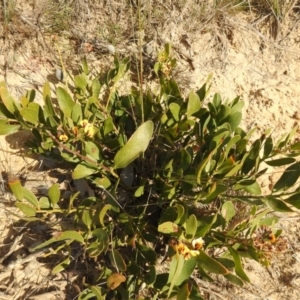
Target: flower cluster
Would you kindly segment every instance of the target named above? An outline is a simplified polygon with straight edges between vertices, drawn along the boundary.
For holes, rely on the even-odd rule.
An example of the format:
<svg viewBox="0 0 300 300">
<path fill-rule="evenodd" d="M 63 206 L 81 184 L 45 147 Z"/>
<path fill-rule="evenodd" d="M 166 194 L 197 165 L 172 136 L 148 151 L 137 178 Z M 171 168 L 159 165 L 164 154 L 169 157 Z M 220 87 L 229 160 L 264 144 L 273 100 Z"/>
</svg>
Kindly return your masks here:
<svg viewBox="0 0 300 300">
<path fill-rule="evenodd" d="M 172 240 L 168 243 L 173 247 L 174 250 L 183 255 L 185 260 L 187 260 L 191 258 L 191 257 L 195 257 L 200 254 L 199 250 L 201 250 L 204 244 L 204 242 L 202 238 L 200 237 L 201 238 L 194 239 L 191 244 L 189 248 L 188 243 L 180 242 Z"/>
<path fill-rule="evenodd" d="M 253 246 L 260 251 L 264 253 L 266 257 L 270 259 L 274 254 L 278 254 L 283 252 L 288 248 L 288 244 L 287 239 L 281 236 L 280 236 L 276 238 L 276 237 L 272 231 L 272 229 L 264 225 L 260 227 L 259 227 L 252 236 L 253 240 Z"/>
<path fill-rule="evenodd" d="M 80 126 L 82 126 L 84 130 L 84 133 L 86 133 L 88 137 L 92 138 L 93 137 L 95 132 L 94 129 L 93 125 L 90 123 L 89 123 L 87 119 L 83 119 L 85 120 L 80 121 Z"/>
</svg>

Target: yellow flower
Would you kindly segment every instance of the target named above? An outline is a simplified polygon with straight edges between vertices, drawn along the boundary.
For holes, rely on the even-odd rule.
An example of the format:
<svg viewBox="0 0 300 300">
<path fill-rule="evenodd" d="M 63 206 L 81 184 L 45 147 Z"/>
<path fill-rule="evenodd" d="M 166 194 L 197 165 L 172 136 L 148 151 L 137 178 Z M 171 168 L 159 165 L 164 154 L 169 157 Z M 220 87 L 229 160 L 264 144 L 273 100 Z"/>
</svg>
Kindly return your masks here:
<svg viewBox="0 0 300 300">
<path fill-rule="evenodd" d="M 178 243 L 177 249 L 179 253 L 182 253 L 184 251 L 185 247 L 186 246 L 182 243 L 180 243 L 179 245 Z"/>
<path fill-rule="evenodd" d="M 191 250 L 190 252 L 191 256 L 195 257 L 199 255 L 200 254 L 198 250 Z"/>
<path fill-rule="evenodd" d="M 87 119 L 82 120 L 80 121 L 80 125 L 83 127 L 86 127 L 89 123 Z"/>
<path fill-rule="evenodd" d="M 199 250 L 202 249 L 202 248 L 204 244 L 204 240 L 200 237 L 200 238 L 195 239 L 192 241 L 192 245 L 195 250 Z"/>
<path fill-rule="evenodd" d="M 64 134 L 62 134 L 59 136 L 59 140 L 65 142 L 68 140 L 68 136 Z"/>
<path fill-rule="evenodd" d="M 76 135 L 78 134 L 78 127 L 74 126 L 72 130 L 75 136 Z"/>
<path fill-rule="evenodd" d="M 88 137 L 92 138 L 94 135 L 94 128 L 92 124 L 88 123 L 84 128 L 84 132 L 86 133 Z"/>
</svg>

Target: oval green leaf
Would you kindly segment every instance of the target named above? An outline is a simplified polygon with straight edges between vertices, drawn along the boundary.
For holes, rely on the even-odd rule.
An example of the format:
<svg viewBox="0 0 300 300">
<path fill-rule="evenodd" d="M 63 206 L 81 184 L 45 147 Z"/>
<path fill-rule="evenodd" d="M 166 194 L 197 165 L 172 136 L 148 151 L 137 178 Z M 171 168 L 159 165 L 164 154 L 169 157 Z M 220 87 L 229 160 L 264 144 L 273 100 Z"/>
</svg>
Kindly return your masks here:
<svg viewBox="0 0 300 300">
<path fill-rule="evenodd" d="M 21 109 L 20 112 L 21 116 L 23 117 L 25 121 L 29 122 L 32 124 L 36 124 L 39 120 L 39 114 L 40 106 L 36 103 L 29 103 L 29 105 L 28 106 Z"/>
<path fill-rule="evenodd" d="M 154 126 L 153 122 L 149 120 L 142 124 L 134 133 L 130 138 L 126 144 L 118 151 L 114 158 L 114 168 L 116 169 L 120 168 L 124 168 L 130 163 L 143 153 L 147 148 L 152 137 Z"/>
<path fill-rule="evenodd" d="M 195 113 L 199 111 L 201 107 L 201 102 L 199 97 L 195 92 L 191 92 L 188 97 L 187 114 L 188 119 L 190 117 Z"/>
<path fill-rule="evenodd" d="M 192 239 L 194 237 L 197 230 L 197 219 L 195 215 L 193 214 L 191 214 L 188 218 L 186 222 L 185 229 L 186 227 L 186 238 L 188 239 Z"/>
<path fill-rule="evenodd" d="M 26 216 L 31 217 L 35 216 L 36 214 L 36 209 L 33 207 L 27 204 L 19 202 L 16 202 L 16 207 L 18 207 Z"/>
<path fill-rule="evenodd" d="M 158 226 L 158 231 L 165 234 L 169 234 L 173 233 L 177 234 L 179 231 L 179 226 L 176 224 L 172 222 L 168 221 L 163 223 Z"/>
<path fill-rule="evenodd" d="M 287 168 L 279 179 L 275 184 L 273 188 L 273 191 L 276 192 L 282 190 L 286 190 L 293 186 L 297 181 L 300 175 L 300 162 L 297 162 Z"/>
<path fill-rule="evenodd" d="M 84 244 L 84 240 L 82 236 L 79 232 L 70 230 L 71 231 L 66 231 L 62 233 L 59 237 L 55 238 L 56 241 L 67 240 L 74 240 Z"/>
<path fill-rule="evenodd" d="M 25 200 L 26 200 L 35 207 L 38 208 L 39 206 L 39 202 L 36 196 L 29 190 L 23 187 L 23 196 Z"/>
<path fill-rule="evenodd" d="M 22 126 L 18 125 L 13 125 L 6 123 L 8 122 L 4 120 L 0 120 L 0 135 L 6 135 L 11 134 L 17 132 L 20 128 Z"/>
<path fill-rule="evenodd" d="M 72 178 L 74 179 L 78 179 L 83 178 L 90 175 L 95 173 L 96 171 L 96 170 L 90 167 L 85 164 L 78 164 L 75 168 L 72 174 Z"/>
<path fill-rule="evenodd" d="M 50 200 L 54 207 L 56 205 L 60 198 L 60 193 L 61 195 L 59 188 L 59 184 L 57 183 L 55 184 L 54 184 L 50 187 L 48 191 L 48 195 L 50 199 Z"/>
<path fill-rule="evenodd" d="M 63 88 L 62 87 L 58 87 L 56 91 L 56 94 L 59 106 L 61 110 L 66 117 L 71 118 L 71 114 L 75 103 L 68 92 Z"/>
<path fill-rule="evenodd" d="M 200 254 L 197 257 L 199 263 L 203 269 L 209 272 L 219 274 L 224 275 L 228 274 L 228 270 L 220 263 L 216 260 L 212 258 L 204 252 L 205 251 L 200 250 Z"/>
<path fill-rule="evenodd" d="M 222 208 L 221 213 L 223 217 L 226 221 L 227 222 L 228 222 L 232 219 L 235 214 L 235 209 L 233 203 L 231 201 L 227 201 L 223 204 Z"/>
<path fill-rule="evenodd" d="M 121 255 L 117 250 L 113 249 L 112 250 L 109 254 L 109 256 L 110 260 L 113 266 L 119 271 L 125 272 L 127 268 L 127 267 Z"/>
</svg>

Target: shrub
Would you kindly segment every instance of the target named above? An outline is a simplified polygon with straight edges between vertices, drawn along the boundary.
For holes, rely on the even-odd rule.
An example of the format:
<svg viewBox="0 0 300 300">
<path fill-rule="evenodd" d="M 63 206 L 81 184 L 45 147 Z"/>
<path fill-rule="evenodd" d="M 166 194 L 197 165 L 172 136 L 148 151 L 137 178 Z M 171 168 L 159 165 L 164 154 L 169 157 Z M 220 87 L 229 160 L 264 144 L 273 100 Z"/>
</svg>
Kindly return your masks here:
<svg viewBox="0 0 300 300">
<path fill-rule="evenodd" d="M 121 80 L 130 68 L 130 59 L 115 60 L 113 68 L 97 76 L 91 75 L 85 59 L 79 74 L 72 78 L 72 84 L 57 87 L 55 98 L 51 95 L 49 83 L 45 83 L 43 91 L 43 107 L 35 102 L 35 90 L 29 91 L 18 102 L 11 97 L 4 83 L 0 87 L 1 134 L 8 134 L 24 129 L 32 132 L 32 140 L 27 142 L 31 152 L 63 161 L 72 169 L 73 180 L 86 178 L 95 191 L 95 197 L 80 198 L 77 192 L 66 201 L 62 196 L 57 183 L 49 189 L 47 197 L 38 198 L 17 181 L 10 183 L 10 187 L 17 200 L 16 205 L 25 215 L 26 220 L 39 220 L 47 222 L 45 216 L 60 214 L 72 221 L 72 227 L 38 246 L 36 250 L 51 246 L 50 253 L 59 253 L 62 260 L 53 268 L 53 274 L 68 269 L 74 262 L 74 248 L 87 261 L 93 259 L 93 269 L 78 299 L 115 297 L 115 299 L 168 299 L 175 296 L 179 299 L 201 299 L 201 288 L 197 283 L 197 276 L 209 281 L 214 280 L 211 274 L 218 274 L 235 284 L 241 285 L 249 280 L 242 266 L 242 257 L 248 257 L 267 265 L 273 255 L 285 249 L 285 240 L 280 236 L 281 231 L 273 228 L 278 219 L 270 214 L 273 210 L 287 212 L 300 207 L 300 191 L 296 185 L 300 172 L 299 163 L 294 158 L 299 155 L 300 142 L 290 143 L 296 129 L 275 143 L 268 131 L 259 138 L 253 141 L 251 137 L 254 131 L 246 132 L 239 127 L 242 116 L 241 111 L 244 103 L 238 97 L 230 101 L 223 101 L 218 93 L 214 95 L 212 101 L 204 105 L 210 87 L 209 80 L 198 90 L 184 98 L 172 74 L 176 61 L 170 57 L 170 48 L 168 44 L 159 55 L 154 70 L 157 75 L 159 88 L 157 92 L 140 90 L 132 86 L 129 92 L 121 93 Z M 267 196 L 263 195 L 257 179 L 269 170 L 265 166 L 288 166 Z"/>
</svg>

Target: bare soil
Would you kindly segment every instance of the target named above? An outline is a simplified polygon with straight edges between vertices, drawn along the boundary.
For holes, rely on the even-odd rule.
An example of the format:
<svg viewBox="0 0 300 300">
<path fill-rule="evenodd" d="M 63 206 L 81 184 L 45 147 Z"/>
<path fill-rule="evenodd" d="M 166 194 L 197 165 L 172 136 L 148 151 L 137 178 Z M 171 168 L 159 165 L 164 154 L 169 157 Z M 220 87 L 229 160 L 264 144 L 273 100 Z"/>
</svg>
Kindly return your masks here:
<svg viewBox="0 0 300 300">
<path fill-rule="evenodd" d="M 137 34 L 145 47 L 151 47 L 148 52 L 151 58 L 167 41 L 173 44 L 173 54 L 178 60 L 178 81 L 185 92 L 201 87 L 209 74 L 213 73 L 212 93 L 218 92 L 225 98 L 232 98 L 240 95 L 245 102 L 243 127 L 248 130 L 257 126 L 256 137 L 262 135 L 267 128 L 272 128 L 274 138 L 288 132 L 300 121 L 300 109 L 300 18 L 298 12 L 292 12 L 275 32 L 271 22 L 261 17 L 255 12 L 237 12 L 233 14 L 223 11 L 204 22 L 197 14 L 197 3 L 191 0 L 178 6 L 172 5 L 172 1 L 144 1 L 142 13 L 145 18 L 142 31 L 136 21 L 137 9 L 126 1 L 104 1 L 100 3 L 90 3 L 98 1 L 70 1 L 73 15 L 69 16 L 62 1 L 57 1 L 60 10 L 50 5 L 51 1 L 18 1 L 9 22 L 2 21 L 0 27 L 0 81 L 4 80 L 15 97 L 19 97 L 28 89 L 35 88 L 39 99 L 44 81 L 50 81 L 53 87 L 58 82 L 55 76 L 55 70 L 60 67 L 60 54 L 67 69 L 74 70 L 84 54 L 96 69 L 104 68 L 114 60 L 106 47 L 113 44 L 118 55 L 135 57 L 138 46 Z M 12 197 L 7 191 L 5 177 L 1 182 L 2 195 L 0 202 L 0 299 L 75 299 L 79 289 L 76 280 L 81 274 L 73 273 L 51 274 L 51 261 L 41 258 L 43 253 L 31 254 L 30 249 L 54 229 L 45 228 L 40 224 L 26 228 L 26 222 L 17 222 L 17 211 L 14 207 Z M 299 212 L 279 216 L 279 226 L 288 240 L 289 250 L 280 257 L 274 258 L 271 265 L 266 268 L 253 261 L 245 261 L 246 271 L 252 282 L 242 288 L 230 285 L 221 279 L 215 284 L 201 283 L 206 299 L 259 300 L 300 299 L 300 223 Z M 52 174 L 33 171 L 32 166 L 40 165 L 40 161 L 24 154 L 23 142 L 29 137 L 22 133 L 0 138 L 1 171 L 3 175 L 9 172 L 27 177 L 26 184 L 31 184 L 32 189 L 43 186 L 47 187 L 60 180 Z M 271 169 L 261 182 L 266 194 L 279 175 L 281 170 Z M 56 15 L 57 11 L 65 14 L 62 21 Z"/>
</svg>

